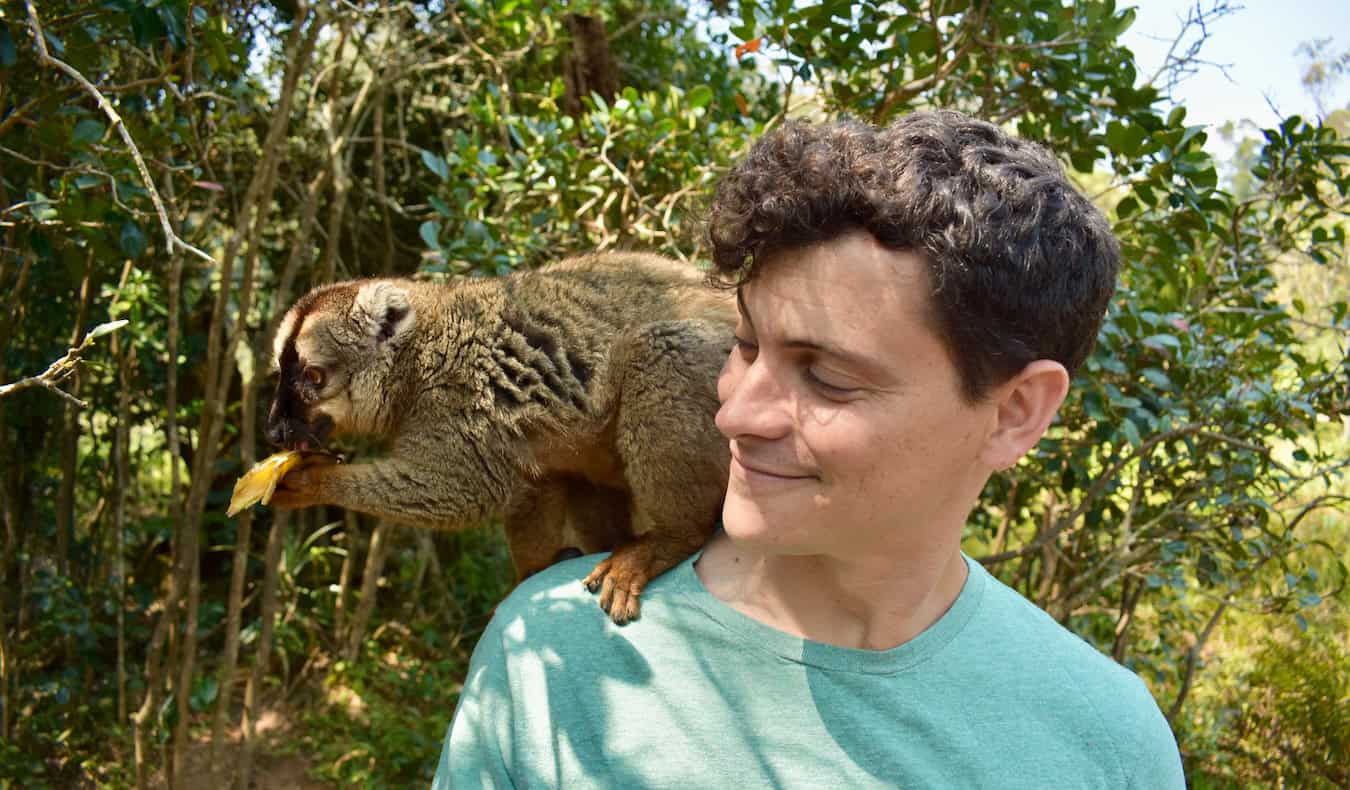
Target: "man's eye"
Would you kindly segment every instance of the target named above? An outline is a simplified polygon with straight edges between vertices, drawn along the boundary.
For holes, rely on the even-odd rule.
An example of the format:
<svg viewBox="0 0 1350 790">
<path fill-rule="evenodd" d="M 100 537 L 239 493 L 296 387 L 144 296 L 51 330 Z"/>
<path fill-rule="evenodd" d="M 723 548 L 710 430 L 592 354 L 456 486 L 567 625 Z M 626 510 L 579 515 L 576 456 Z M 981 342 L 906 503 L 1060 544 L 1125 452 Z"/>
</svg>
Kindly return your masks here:
<svg viewBox="0 0 1350 790">
<path fill-rule="evenodd" d="M 843 398 L 851 395 L 857 392 L 857 388 L 853 387 L 839 386 L 831 383 L 825 380 L 815 373 L 811 368 L 806 369 L 806 376 L 815 387 L 823 394 L 828 397 L 837 398 Z"/>
<path fill-rule="evenodd" d="M 736 348 L 744 357 L 751 358 L 757 353 L 758 347 L 752 342 L 739 336 L 735 336 L 735 342 Z"/>
<path fill-rule="evenodd" d="M 325 379 L 325 373 L 320 369 L 313 366 L 305 367 L 302 373 L 304 380 L 314 387 L 319 389 L 323 386 Z"/>
</svg>

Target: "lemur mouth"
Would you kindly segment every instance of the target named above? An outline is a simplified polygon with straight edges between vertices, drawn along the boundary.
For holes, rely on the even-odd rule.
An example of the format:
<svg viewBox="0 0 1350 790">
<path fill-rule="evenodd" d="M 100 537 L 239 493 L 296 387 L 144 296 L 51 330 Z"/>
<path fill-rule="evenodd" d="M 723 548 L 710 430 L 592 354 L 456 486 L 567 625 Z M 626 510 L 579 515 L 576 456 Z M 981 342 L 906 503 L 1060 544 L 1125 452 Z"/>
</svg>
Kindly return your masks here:
<svg viewBox="0 0 1350 790">
<path fill-rule="evenodd" d="M 301 452 L 319 452 L 325 450 L 325 444 L 334 427 L 333 419 L 325 415 L 321 415 L 311 424 L 304 424 L 291 439 L 290 449 Z"/>
</svg>

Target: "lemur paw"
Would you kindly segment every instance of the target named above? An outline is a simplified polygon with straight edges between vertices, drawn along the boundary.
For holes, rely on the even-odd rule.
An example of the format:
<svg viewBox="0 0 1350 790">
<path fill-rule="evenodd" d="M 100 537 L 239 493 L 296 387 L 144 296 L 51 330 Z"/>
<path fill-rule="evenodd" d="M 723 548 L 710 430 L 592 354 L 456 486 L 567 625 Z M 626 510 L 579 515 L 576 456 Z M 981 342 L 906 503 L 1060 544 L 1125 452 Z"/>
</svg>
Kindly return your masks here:
<svg viewBox="0 0 1350 790">
<path fill-rule="evenodd" d="M 601 561 L 583 582 L 590 591 L 599 593 L 599 606 L 609 615 L 616 625 L 623 625 L 638 618 L 640 611 L 639 597 L 642 589 L 655 574 L 649 568 L 650 564 L 640 551 L 624 551 L 633 548 L 638 548 L 639 544 L 634 543 L 619 547 L 610 557 Z"/>
<path fill-rule="evenodd" d="M 305 458 L 302 466 L 287 473 L 278 484 L 268 505 L 280 509 L 297 509 L 324 503 L 320 495 L 323 476 L 329 473 L 330 468 L 336 464 L 336 460 L 329 455 L 316 454 Z"/>
</svg>

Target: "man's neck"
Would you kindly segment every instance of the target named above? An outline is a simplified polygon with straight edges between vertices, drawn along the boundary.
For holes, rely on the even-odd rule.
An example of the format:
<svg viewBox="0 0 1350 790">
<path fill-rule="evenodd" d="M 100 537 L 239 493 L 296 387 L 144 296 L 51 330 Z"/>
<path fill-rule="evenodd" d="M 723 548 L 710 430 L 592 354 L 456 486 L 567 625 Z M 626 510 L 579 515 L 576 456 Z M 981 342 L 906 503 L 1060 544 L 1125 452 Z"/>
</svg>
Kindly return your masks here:
<svg viewBox="0 0 1350 790">
<path fill-rule="evenodd" d="M 908 553 L 903 558 L 870 558 L 854 560 L 820 555 L 780 555 L 736 544 L 719 532 L 707 545 L 695 568 L 702 582 L 715 597 L 745 615 L 770 627 L 808 640 L 845 647 L 878 650 L 894 648 L 909 641 L 936 622 L 955 603 L 969 572 L 956 544 L 922 554 Z"/>
</svg>

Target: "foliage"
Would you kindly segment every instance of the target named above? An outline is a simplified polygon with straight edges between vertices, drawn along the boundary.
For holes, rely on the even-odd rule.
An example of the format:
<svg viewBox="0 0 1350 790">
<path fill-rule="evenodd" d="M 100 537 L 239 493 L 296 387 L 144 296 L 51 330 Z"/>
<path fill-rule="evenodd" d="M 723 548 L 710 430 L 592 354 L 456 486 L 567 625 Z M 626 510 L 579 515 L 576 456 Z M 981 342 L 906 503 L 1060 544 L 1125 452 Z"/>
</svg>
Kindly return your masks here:
<svg viewBox="0 0 1350 790">
<path fill-rule="evenodd" d="M 1266 785 L 1302 787 L 1344 787 L 1349 779 L 1345 757 L 1350 751 L 1350 673 L 1344 660 L 1350 612 L 1340 603 L 1314 613 L 1306 633 L 1287 628 L 1267 630 L 1266 623 L 1254 623 L 1246 646 L 1230 645 L 1217 671 L 1218 679 L 1195 714 L 1212 720 L 1192 723 L 1192 776 L 1197 787 Z"/>
<path fill-rule="evenodd" d="M 337 786 L 400 787 L 429 785 L 450 715 L 457 701 L 468 658 L 467 644 L 438 635 L 435 630 L 401 633 L 401 629 L 386 629 L 367 642 L 364 657 L 353 664 L 338 662 L 323 680 L 324 699 L 308 707 L 301 720 L 305 732 L 296 743 L 298 749 L 315 758 L 316 774 Z"/>
<path fill-rule="evenodd" d="M 1350 674 L 1344 663 L 1346 617 L 1328 618 L 1304 638 L 1292 639 L 1287 635 L 1268 644 L 1257 656 L 1257 667 L 1247 680 L 1253 692 L 1233 728 L 1234 752 L 1254 764 L 1248 769 L 1256 777 L 1281 784 L 1305 787 L 1343 787 L 1350 783 L 1350 769 L 1343 758 L 1350 753 Z M 1269 756 L 1258 761 L 1253 756 L 1262 752 Z"/>
<path fill-rule="evenodd" d="M 434 758 L 472 638 L 510 582 L 502 543 L 491 529 L 423 539 L 396 530 L 383 567 L 365 546 L 370 525 L 317 514 L 286 523 L 263 510 L 229 521 L 220 513 L 239 468 L 255 459 L 267 402 L 266 347 L 280 311 L 306 286 L 338 277 L 395 273 L 432 278 L 499 274 L 584 250 L 641 247 L 697 261 L 700 209 L 718 175 L 758 134 L 788 117 L 848 114 L 883 123 L 916 107 L 958 107 L 1050 145 L 1112 216 L 1126 257 L 1122 288 L 1060 420 L 1028 460 L 991 483 L 964 545 L 1004 579 L 1148 680 L 1201 777 L 1300 781 L 1335 764 L 1335 726 L 1317 742 L 1305 716 L 1345 692 L 1321 602 L 1344 587 L 1345 446 L 1332 429 L 1348 413 L 1345 203 L 1350 182 L 1343 114 L 1325 124 L 1293 117 L 1257 134 L 1225 170 L 1203 148 L 1210 131 L 1187 123 L 1119 41 L 1134 15 L 1111 0 L 863 3 L 748 0 L 688 6 L 671 0 L 547 3 L 216 3 L 54 0 L 36 7 L 49 51 L 95 83 L 143 153 L 176 234 L 211 257 L 169 252 L 147 188 L 106 110 L 38 55 L 27 5 L 0 8 L 0 384 L 41 372 L 93 327 L 118 318 L 130 324 L 87 349 L 78 371 L 59 385 L 89 405 L 82 410 L 40 386 L 0 398 L 0 737 L 0 784 L 130 783 L 162 769 L 158 746 L 179 748 L 219 701 L 235 722 L 248 677 L 219 678 L 232 631 L 243 638 L 242 668 L 259 659 L 264 705 L 317 698 L 300 739 L 318 774 L 340 784 L 400 785 L 422 781 Z M 1278 631 L 1281 640 L 1253 650 L 1227 701 L 1206 685 L 1233 611 L 1242 627 Z M 1308 775 L 1261 773 L 1281 743 L 1298 744 Z M 369 566 L 374 607 L 365 638 L 356 593 Z M 1302 698 L 1292 675 L 1330 663 Z M 133 733 L 156 746 L 137 762 Z M 235 545 L 241 548 L 242 587 L 232 581 Z"/>
</svg>

